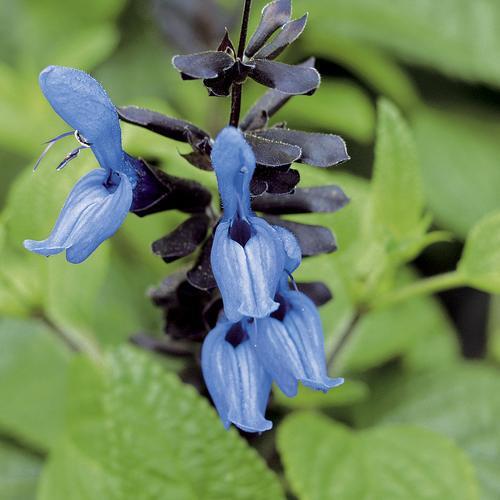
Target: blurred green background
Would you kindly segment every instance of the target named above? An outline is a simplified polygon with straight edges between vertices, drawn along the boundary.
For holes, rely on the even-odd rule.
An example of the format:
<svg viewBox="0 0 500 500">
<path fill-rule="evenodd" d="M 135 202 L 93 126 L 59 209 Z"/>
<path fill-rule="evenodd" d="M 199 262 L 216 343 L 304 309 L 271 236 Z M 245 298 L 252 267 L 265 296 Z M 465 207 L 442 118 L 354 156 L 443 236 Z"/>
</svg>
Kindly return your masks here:
<svg viewBox="0 0 500 500">
<path fill-rule="evenodd" d="M 336 232 L 340 251 L 303 262 L 298 279 L 327 281 L 335 300 L 322 308 L 327 350 L 335 359 L 334 370 L 349 382 L 326 396 L 303 390 L 293 401 L 275 393 L 270 410 L 276 429 L 263 436 L 241 438 L 236 431 L 225 432 L 206 402 L 174 374 L 185 368 L 185 362 L 141 352 L 127 345 L 130 334 L 144 331 L 161 339 L 162 319 L 145 292 L 169 273 L 189 263 L 189 258 L 167 265 L 151 253 L 150 244 L 181 222 L 185 216 L 175 211 L 140 219 L 130 214 L 123 228 L 82 265 L 72 267 L 61 255 L 47 260 L 23 250 L 23 239 L 46 237 L 73 183 L 96 164 L 87 151 L 60 173 L 53 169 L 71 148 L 63 140 L 52 149 L 35 174 L 31 169 L 45 141 L 68 129 L 43 98 L 37 83 L 38 73 L 50 63 L 86 69 L 101 81 L 116 105 L 136 104 L 188 120 L 215 134 L 228 120 L 228 101 L 209 97 L 200 82 L 183 82 L 170 63 L 172 55 L 214 48 L 228 25 L 236 40 L 241 1 L 175 0 L 3 0 L 0 4 L 0 482 L 0 500 L 275 498 L 326 499 L 496 499 L 500 498 L 500 299 L 500 256 L 491 252 L 500 250 L 500 3 L 496 0 L 293 0 L 295 17 L 308 10 L 310 17 L 304 36 L 284 54 L 284 62 L 296 63 L 314 54 L 324 80 L 313 97 L 295 97 L 275 118 L 293 128 L 337 133 L 345 137 L 352 160 L 330 172 L 299 165 L 304 185 L 339 184 L 353 201 L 340 213 L 296 217 L 301 221 L 326 225 Z M 186 147 L 124 124 L 124 147 L 129 153 L 159 162 L 168 172 L 200 180 L 215 189 L 213 175 L 195 170 L 178 155 Z M 471 229 L 474 237 L 460 267 L 471 275 L 450 292 L 440 286 L 390 306 L 378 308 L 376 298 L 456 268 Z M 250 82 L 244 90 L 244 108 L 248 108 L 263 90 Z M 263 1 L 255 1 L 250 25 L 255 28 Z M 392 102 L 400 111 L 388 104 L 376 107 L 380 96 Z M 376 137 L 376 175 L 372 178 Z M 410 171 L 405 179 L 391 174 Z"/>
</svg>

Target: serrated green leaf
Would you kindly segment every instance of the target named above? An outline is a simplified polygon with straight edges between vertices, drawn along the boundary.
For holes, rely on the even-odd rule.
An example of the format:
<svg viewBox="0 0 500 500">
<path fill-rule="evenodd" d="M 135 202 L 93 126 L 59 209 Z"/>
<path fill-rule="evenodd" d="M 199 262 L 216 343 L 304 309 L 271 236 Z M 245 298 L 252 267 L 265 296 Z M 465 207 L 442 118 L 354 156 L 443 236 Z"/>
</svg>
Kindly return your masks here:
<svg viewBox="0 0 500 500">
<path fill-rule="evenodd" d="M 0 441 L 0 498 L 3 500 L 34 500 L 38 478 L 42 464 L 42 460 L 38 457 L 27 452 L 27 451 L 5 442 Z"/>
<path fill-rule="evenodd" d="M 376 145 L 375 150 L 375 160 L 372 183 L 372 203 L 374 232 L 386 231 L 392 240 L 389 244 L 394 245 L 400 245 L 417 238 L 422 237 L 426 228 L 422 226 L 422 219 L 424 202 L 421 175 L 416 150 L 410 129 L 395 106 L 387 100 L 383 99 L 379 101 Z"/>
<path fill-rule="evenodd" d="M 285 468 L 285 472 L 293 490 L 300 499 L 314 500 L 338 498 L 344 500 L 366 498 L 390 500 L 422 499 L 431 500 L 441 500 L 445 498 L 477 500 L 477 485 L 472 467 L 463 452 L 448 439 L 436 433 L 410 426 L 395 426 L 371 429 L 355 433 L 343 425 L 318 414 L 299 414 L 287 418 L 281 425 L 278 432 L 278 446 Z"/>
<path fill-rule="evenodd" d="M 500 371 L 487 366 L 462 363 L 443 370 L 437 369 L 418 375 L 403 377 L 393 377 L 389 380 L 385 380 L 375 387 L 371 398 L 359 410 L 360 423 L 365 424 L 383 424 L 406 423 L 416 424 L 443 434 L 454 440 L 467 454 L 476 468 L 477 475 L 482 491 L 481 498 L 489 500 L 497 499 L 500 494 L 500 477 L 498 473 L 500 465 L 500 422 L 498 418 L 500 411 Z"/>
<path fill-rule="evenodd" d="M 461 259 L 458 265 L 458 270 L 464 277 L 469 284 L 474 287 L 492 293 L 500 293 L 500 210 L 483 218 L 471 231 L 467 239 Z"/>
<path fill-rule="evenodd" d="M 92 368 L 87 360 L 78 367 L 72 390 L 74 401 L 70 403 L 66 435 L 58 448 L 52 455 L 43 477 L 39 500 L 92 500 L 96 498 L 127 500 L 131 498 L 156 499 L 277 499 L 283 497 L 278 480 L 257 455 L 233 430 L 225 431 L 214 410 L 190 387 L 182 384 L 174 375 L 167 373 L 149 356 L 129 348 L 124 348 L 106 357 L 102 366 Z"/>
<path fill-rule="evenodd" d="M 465 237 L 474 224 L 488 213 L 500 209 L 500 198 L 497 193 L 500 182 L 500 170 L 498 166 L 500 147 L 498 139 L 500 132 L 498 115 L 486 108 L 442 109 L 421 107 L 413 116 L 412 121 L 420 158 L 426 198 L 437 223 L 442 227 L 451 230 L 461 237 Z"/>
<path fill-rule="evenodd" d="M 405 62 L 428 66 L 453 77 L 458 77 L 469 81 L 486 83 L 498 87 L 500 83 L 500 70 L 496 62 L 498 52 L 500 48 L 500 37 L 497 27 L 500 22 L 500 6 L 496 0 L 482 0 L 473 2 L 452 0 L 443 0 L 439 2 L 406 0 L 400 0 L 396 3 L 382 0 L 317 0 L 314 6 L 309 2 L 296 2 L 295 8 L 303 10 L 311 10 L 311 22 L 316 30 L 324 30 L 325 34 L 335 33 L 353 40 L 380 47 L 392 53 Z"/>
<path fill-rule="evenodd" d="M 44 451 L 50 448 L 61 431 L 64 414 L 67 369 L 70 361 L 70 352 L 50 329 L 39 322 L 31 320 L 0 319 L 0 401 L 0 429 L 3 433 L 14 436 L 18 439 Z"/>
</svg>

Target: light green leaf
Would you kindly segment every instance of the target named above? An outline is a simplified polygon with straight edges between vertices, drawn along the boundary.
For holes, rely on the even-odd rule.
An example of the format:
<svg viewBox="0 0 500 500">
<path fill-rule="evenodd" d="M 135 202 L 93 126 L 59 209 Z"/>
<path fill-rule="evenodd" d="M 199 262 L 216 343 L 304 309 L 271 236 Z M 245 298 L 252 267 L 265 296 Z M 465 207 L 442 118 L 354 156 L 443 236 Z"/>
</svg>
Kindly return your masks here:
<svg viewBox="0 0 500 500">
<path fill-rule="evenodd" d="M 500 208 L 499 188 L 500 184 L 500 170 L 499 166 L 500 146 L 498 139 L 500 135 L 499 116 L 484 108 L 445 109 L 420 108 L 413 116 L 412 121 L 420 158 L 426 198 L 437 223 L 446 229 L 454 231 L 458 235 L 464 238 L 475 223 L 488 213 Z"/>
<path fill-rule="evenodd" d="M 457 360 L 460 352 L 454 329 L 450 321 L 446 316 L 438 301 L 432 297 L 418 297 L 395 306 L 369 312 L 362 317 L 338 356 L 335 367 L 342 372 L 346 370 L 358 372 L 378 366 L 399 356 L 403 356 L 409 367 L 422 367 L 437 362 L 441 364 L 451 363 Z M 414 274 L 406 271 L 398 279 L 398 283 L 407 283 L 415 280 Z M 439 345 L 440 349 L 435 351 L 428 349 L 429 344 Z"/>
<path fill-rule="evenodd" d="M 386 100 L 382 99 L 379 103 L 378 112 L 377 135 L 375 153 L 375 160 L 372 184 L 372 197 L 373 223 L 375 232 L 386 232 L 389 237 L 389 244 L 396 245 L 408 244 L 412 240 L 423 236 L 426 228 L 422 223 L 422 215 L 424 202 L 421 175 L 414 143 L 411 132 L 396 107 Z"/>
<path fill-rule="evenodd" d="M 38 478 L 42 464 L 42 460 L 38 457 L 29 453 L 26 451 L 11 444 L 0 441 L 0 498 L 3 500 L 34 500 Z"/>
<path fill-rule="evenodd" d="M 372 233 L 364 234 L 364 228 L 368 199 L 368 185 L 366 181 L 348 174 L 338 173 L 331 175 L 319 170 L 302 169 L 304 185 L 339 184 L 351 199 L 350 204 L 335 214 L 310 214 L 292 217 L 301 222 L 325 225 L 335 232 L 340 249 L 334 254 L 305 259 L 295 274 L 297 281 L 321 280 L 328 284 L 334 295 L 334 300 L 320 308 L 325 335 L 327 352 L 331 352 L 335 348 L 356 312 L 358 293 L 366 284 L 367 276 L 380 265 L 384 255 L 383 249 L 373 245 Z M 410 368 L 426 366 L 433 361 L 448 363 L 457 360 L 459 350 L 454 330 L 437 301 L 431 297 L 415 299 L 398 307 L 367 313 L 359 324 L 334 365 L 335 374 L 345 374 L 347 370 L 359 371 L 377 366 L 401 355 Z M 406 269 L 398 272 L 389 285 L 401 285 L 416 280 L 415 274 Z M 423 346 L 431 342 L 440 348 L 429 354 Z M 382 285 L 376 280 L 375 285 Z"/>
<path fill-rule="evenodd" d="M 61 431 L 64 414 L 67 369 L 70 359 L 70 353 L 61 341 L 57 339 L 57 334 L 39 322 L 31 320 L 18 320 L 5 318 L 0 320 L 0 403 L 0 429 L 3 433 L 15 436 L 18 439 L 42 450 L 50 448 Z"/>
<path fill-rule="evenodd" d="M 405 62 L 428 66 L 453 77 L 457 77 L 473 82 L 481 82 L 496 86 L 500 86 L 500 69 L 496 63 L 497 55 L 500 50 L 500 35 L 497 27 L 500 22 L 500 6 L 496 0 L 482 0 L 471 2 L 464 0 L 442 0 L 438 2 L 427 0 L 400 0 L 396 2 L 388 2 L 384 0 L 317 0 L 314 5 L 309 2 L 295 2 L 294 7 L 301 10 L 311 9 L 311 23 L 316 31 L 323 31 L 325 37 L 333 33 L 369 45 L 374 45 L 389 51 Z"/>
<path fill-rule="evenodd" d="M 92 329 L 92 321 L 95 317 L 95 309 L 99 307 L 100 293 L 104 285 L 110 261 L 110 249 L 109 244 L 104 244 L 82 263 L 77 265 L 68 263 L 63 255 L 52 256 L 48 260 L 48 277 L 45 285 L 47 289 L 44 305 L 45 312 L 50 320 L 73 339 L 77 346 L 86 351 L 93 351 L 97 350 L 95 333 Z M 121 305 L 126 307 L 125 302 Z"/>
<path fill-rule="evenodd" d="M 500 210 L 483 218 L 471 231 L 467 239 L 461 259 L 458 265 L 458 270 L 465 278 L 470 285 L 476 288 L 493 293 L 500 293 Z"/>
<path fill-rule="evenodd" d="M 277 479 L 252 449 L 233 430 L 225 431 L 214 410 L 190 387 L 182 384 L 174 375 L 167 373 L 148 356 L 131 349 L 122 349 L 104 359 L 103 366 L 92 368 L 87 362 L 76 367 L 66 435 L 57 450 L 51 455 L 48 468 L 44 472 L 39 500 L 88 500 L 99 498 L 113 500 L 173 498 L 177 500 L 198 498 L 211 499 L 282 499 L 281 487 Z"/>
<path fill-rule="evenodd" d="M 406 423 L 417 424 L 452 438 L 468 455 L 472 463 L 476 466 L 477 476 L 482 488 L 482 499 L 497 499 L 500 494 L 500 477 L 498 473 L 500 465 L 500 421 L 498 417 L 500 410 L 500 371 L 487 366 L 462 363 L 444 370 L 436 369 L 417 376 L 399 377 L 385 380 L 375 387 L 372 397 L 361 407 L 359 412 L 361 423 L 377 423 L 381 424 Z"/>
<path fill-rule="evenodd" d="M 395 426 L 371 429 L 355 433 L 343 425 L 318 414 L 300 413 L 287 418 L 278 430 L 278 446 L 285 468 L 285 472 L 294 492 L 300 499 L 314 500 L 338 498 L 344 500 L 367 498 L 390 500 L 411 500 L 477 499 L 477 485 L 472 467 L 463 452 L 448 439 L 436 433 L 410 426 Z"/>
</svg>

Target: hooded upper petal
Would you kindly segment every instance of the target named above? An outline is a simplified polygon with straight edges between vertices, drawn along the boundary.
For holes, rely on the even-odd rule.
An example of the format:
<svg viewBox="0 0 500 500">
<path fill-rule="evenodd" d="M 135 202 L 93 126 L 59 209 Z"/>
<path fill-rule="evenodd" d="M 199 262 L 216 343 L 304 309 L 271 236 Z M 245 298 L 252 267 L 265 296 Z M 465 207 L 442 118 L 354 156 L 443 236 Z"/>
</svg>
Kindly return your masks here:
<svg viewBox="0 0 500 500">
<path fill-rule="evenodd" d="M 234 217 L 238 211 L 241 218 L 251 215 L 249 186 L 254 172 L 256 163 L 254 154 L 252 149 L 239 129 L 232 127 L 227 127 L 219 133 L 214 143 L 211 156 L 212 163 L 216 174 L 224 211 L 223 220 L 228 220 Z"/>
<path fill-rule="evenodd" d="M 271 428 L 273 423 L 265 419 L 264 415 L 268 400 L 271 387 L 271 379 L 262 367 L 251 344 L 246 337 L 245 325 L 239 323 L 233 324 L 224 319 L 206 336 L 203 344 L 201 356 L 203 374 L 208 390 L 226 429 L 232 423 L 241 429 L 250 432 L 262 432 Z M 225 340 L 229 335 L 240 336 L 239 342 Z"/>
<path fill-rule="evenodd" d="M 82 70 L 59 66 L 49 66 L 42 71 L 39 77 L 40 88 L 57 114 L 71 127 L 79 132 L 84 139 L 89 143 L 100 165 L 105 169 L 122 170 L 124 162 L 121 140 L 121 131 L 117 112 L 106 92 L 99 82 Z"/>
<path fill-rule="evenodd" d="M 288 397 L 296 396 L 298 381 L 314 389 L 325 391 L 343 383 L 343 378 L 332 379 L 328 377 L 326 363 L 321 322 L 317 309 L 307 296 L 299 292 L 291 291 L 282 291 L 279 296 L 280 308 L 273 317 L 257 320 L 255 331 L 250 331 L 251 340 L 260 361 L 281 389 Z"/>
<path fill-rule="evenodd" d="M 66 250 L 66 259 L 72 263 L 79 263 L 86 259 L 102 242 L 114 234 L 123 222 L 131 206 L 133 193 L 132 187 L 126 175 L 117 173 L 113 174 L 113 181 L 109 182 L 109 172 L 103 169 L 97 169 L 88 173 L 77 182 L 67 199 L 52 231 L 49 237 L 43 241 L 27 240 L 23 243 L 26 249 L 47 256 L 53 255 Z"/>
<path fill-rule="evenodd" d="M 221 222 L 216 229 L 211 256 L 212 269 L 223 299 L 225 314 L 230 321 L 237 321 L 244 316 L 258 318 L 266 317 L 280 306 L 274 299 L 280 278 L 283 272 L 285 257 L 281 240 L 275 229 L 265 221 L 257 217 L 250 217 L 248 221 L 249 239 L 243 244 L 231 238 L 231 222 Z"/>
</svg>

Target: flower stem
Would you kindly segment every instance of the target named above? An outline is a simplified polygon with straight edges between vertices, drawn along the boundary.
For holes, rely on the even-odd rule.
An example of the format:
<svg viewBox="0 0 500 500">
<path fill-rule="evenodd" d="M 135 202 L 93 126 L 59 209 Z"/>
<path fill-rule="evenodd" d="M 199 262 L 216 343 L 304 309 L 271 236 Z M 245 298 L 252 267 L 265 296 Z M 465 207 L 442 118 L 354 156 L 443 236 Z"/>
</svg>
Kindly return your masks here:
<svg viewBox="0 0 500 500">
<path fill-rule="evenodd" d="M 233 83 L 231 94 L 231 112 L 229 124 L 232 126 L 237 127 L 239 123 L 241 109 L 242 89 L 242 84 L 238 83 Z M 241 27 L 239 43 L 237 53 L 238 60 L 243 59 L 247 35 L 249 18 L 252 0 L 245 0 L 244 8 Z"/>
<path fill-rule="evenodd" d="M 440 274 L 426 279 L 423 279 L 385 294 L 371 304 L 369 308 L 375 308 L 392 306 L 402 302 L 419 296 L 428 295 L 443 291 L 448 289 L 455 288 L 466 285 L 464 277 L 457 271 Z"/>
<path fill-rule="evenodd" d="M 243 58 L 247 35 L 249 18 L 252 0 L 245 0 L 244 9 L 241 28 L 237 56 L 240 60 Z"/>
</svg>

